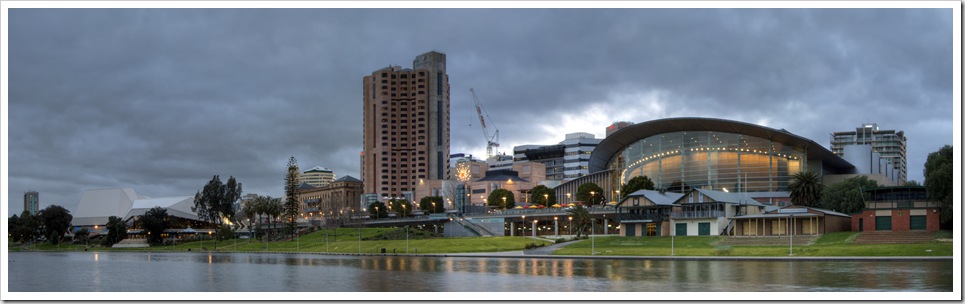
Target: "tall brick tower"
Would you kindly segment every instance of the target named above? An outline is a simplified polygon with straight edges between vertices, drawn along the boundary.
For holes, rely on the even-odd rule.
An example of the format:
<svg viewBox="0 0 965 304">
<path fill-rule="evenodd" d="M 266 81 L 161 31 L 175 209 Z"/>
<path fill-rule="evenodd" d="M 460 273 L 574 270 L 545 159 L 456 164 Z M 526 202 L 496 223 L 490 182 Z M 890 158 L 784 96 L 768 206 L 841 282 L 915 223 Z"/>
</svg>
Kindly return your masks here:
<svg viewBox="0 0 965 304">
<path fill-rule="evenodd" d="M 413 190 L 420 180 L 446 179 L 448 175 L 450 123 L 449 119 L 450 104 L 448 78 L 446 71 L 446 54 L 432 51 L 416 57 L 411 69 L 394 66 L 383 68 L 363 78 L 363 134 L 363 150 L 361 156 L 361 175 L 364 182 L 363 192 L 373 197 L 400 197 Z"/>
</svg>

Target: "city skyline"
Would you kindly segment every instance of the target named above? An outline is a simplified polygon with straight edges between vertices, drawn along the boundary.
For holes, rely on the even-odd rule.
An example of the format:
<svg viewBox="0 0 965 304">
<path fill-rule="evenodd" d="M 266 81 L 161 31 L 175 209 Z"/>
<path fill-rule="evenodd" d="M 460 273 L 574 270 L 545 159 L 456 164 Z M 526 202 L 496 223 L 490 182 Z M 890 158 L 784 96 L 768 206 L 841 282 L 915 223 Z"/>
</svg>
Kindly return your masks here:
<svg viewBox="0 0 965 304">
<path fill-rule="evenodd" d="M 486 146 L 468 88 L 473 88 L 501 134 L 499 152 L 511 154 L 513 145 L 556 144 L 566 133 L 589 132 L 602 139 L 607 126 L 616 121 L 640 122 L 669 117 L 708 117 L 742 121 L 790 131 L 830 148 L 830 133 L 874 122 L 884 129 L 904 131 L 908 139 L 908 179 L 923 182 L 922 171 L 927 154 L 953 143 L 952 9 L 889 9 L 426 9 L 278 9 L 269 10 L 71 9 L 9 10 L 7 51 L 9 55 L 7 110 L 8 146 L 7 213 L 20 214 L 24 191 L 39 191 L 41 209 L 54 203 L 73 211 L 83 190 L 130 187 L 150 197 L 193 195 L 214 175 L 236 177 L 245 192 L 282 197 L 286 160 L 293 155 L 304 170 L 317 166 L 331 168 L 337 175 L 361 178 L 359 156 L 362 149 L 362 77 L 389 66 L 408 66 L 413 57 L 433 50 L 446 54 L 451 99 L 450 152 L 484 156 Z"/>
</svg>

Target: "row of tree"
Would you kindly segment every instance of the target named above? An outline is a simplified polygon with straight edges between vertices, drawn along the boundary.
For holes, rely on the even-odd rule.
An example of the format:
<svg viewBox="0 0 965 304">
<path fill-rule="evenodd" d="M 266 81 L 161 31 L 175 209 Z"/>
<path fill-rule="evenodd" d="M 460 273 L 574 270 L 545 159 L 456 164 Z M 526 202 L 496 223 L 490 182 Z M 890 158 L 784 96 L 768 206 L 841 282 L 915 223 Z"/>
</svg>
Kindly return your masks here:
<svg viewBox="0 0 965 304">
<path fill-rule="evenodd" d="M 67 209 L 57 205 L 52 205 L 41 210 L 35 215 L 25 210 L 20 216 L 14 215 L 8 219 L 8 227 L 9 235 L 14 241 L 23 243 L 35 241 L 41 238 L 45 238 L 52 244 L 58 244 L 68 232 L 68 228 L 70 228 L 73 217 Z"/>
</svg>

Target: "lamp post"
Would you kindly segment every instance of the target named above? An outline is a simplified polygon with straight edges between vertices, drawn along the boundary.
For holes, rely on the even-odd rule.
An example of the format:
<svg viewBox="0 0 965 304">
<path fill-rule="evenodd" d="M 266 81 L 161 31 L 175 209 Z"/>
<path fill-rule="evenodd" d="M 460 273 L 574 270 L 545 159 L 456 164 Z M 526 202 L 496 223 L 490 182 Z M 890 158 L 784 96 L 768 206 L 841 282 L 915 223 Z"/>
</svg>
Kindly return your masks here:
<svg viewBox="0 0 965 304">
<path fill-rule="evenodd" d="M 544 205 L 548 205 L 548 197 L 549 195 L 545 193 L 543 194 L 544 198 Z"/>
<path fill-rule="evenodd" d="M 525 236 L 525 217 L 527 216 L 523 215 L 522 216 L 522 222 L 523 220 L 522 230 L 523 230 L 521 234 L 523 236 Z"/>
<path fill-rule="evenodd" d="M 568 222 L 569 231 L 569 235 L 572 235 L 572 218 L 573 220 L 572 216 L 570 216 L 568 217 L 569 223 Z"/>
<path fill-rule="evenodd" d="M 590 191 L 591 195 L 589 205 L 591 205 L 592 206 L 594 201 L 595 195 L 595 191 Z"/>
<path fill-rule="evenodd" d="M 532 226 L 533 231 L 532 232 L 532 236 L 535 237 L 537 236 L 537 227 L 536 227 L 538 223 L 538 219 L 534 219 L 533 224 L 533 228 Z"/>
<path fill-rule="evenodd" d="M 503 204 L 503 208 L 507 208 L 509 206 L 506 206 L 506 203 L 507 199 L 504 195 L 502 198 Z"/>
<path fill-rule="evenodd" d="M 558 217 L 556 216 L 554 216 L 554 235 L 556 236 L 560 235 L 558 233 Z"/>
<path fill-rule="evenodd" d="M 362 222 L 361 217 L 362 215 L 359 215 L 358 228 L 358 252 L 360 255 L 361 251 L 361 235 L 362 237 L 361 230 L 361 226 Z M 362 208 L 362 214 L 364 214 L 366 212 L 366 208 Z"/>
</svg>

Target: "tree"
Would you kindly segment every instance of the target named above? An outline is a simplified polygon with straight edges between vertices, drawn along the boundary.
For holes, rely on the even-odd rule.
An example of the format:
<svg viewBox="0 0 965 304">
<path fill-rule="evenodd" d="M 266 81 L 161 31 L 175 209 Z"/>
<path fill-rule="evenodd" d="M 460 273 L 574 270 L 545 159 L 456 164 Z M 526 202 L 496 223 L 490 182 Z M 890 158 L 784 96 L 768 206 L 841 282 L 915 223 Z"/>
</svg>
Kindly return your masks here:
<svg viewBox="0 0 965 304">
<path fill-rule="evenodd" d="M 592 223 L 592 217 L 588 209 L 580 205 L 576 205 L 576 206 L 567 210 L 567 213 L 572 217 L 571 224 L 577 233 L 577 239 L 586 231 L 591 227 Z"/>
<path fill-rule="evenodd" d="M 297 194 L 299 183 L 298 177 L 300 172 L 296 160 L 293 155 L 289 160 L 285 181 L 285 186 L 286 200 L 284 206 L 284 215 L 287 221 L 286 231 L 294 238 L 297 226 L 297 218 L 299 214 L 299 204 Z"/>
<path fill-rule="evenodd" d="M 255 218 L 258 212 L 256 201 L 255 199 L 249 201 L 242 207 L 241 211 L 243 215 L 248 222 L 247 227 L 249 234 L 253 232 L 253 228 L 251 223 Z M 257 231 L 256 236 L 257 238 Z"/>
<path fill-rule="evenodd" d="M 388 216 L 388 209 L 384 203 L 376 201 L 370 204 L 367 209 L 369 214 L 371 218 L 376 219 L 383 218 Z"/>
<path fill-rule="evenodd" d="M 391 199 L 388 204 L 389 210 L 397 213 L 400 217 L 404 217 L 409 215 L 413 210 L 413 206 L 408 200 L 404 199 Z"/>
<path fill-rule="evenodd" d="M 583 184 L 578 187 L 576 196 L 576 200 L 585 202 L 591 205 L 595 204 L 599 204 L 603 203 L 603 189 L 595 183 L 590 182 Z"/>
<path fill-rule="evenodd" d="M 127 237 L 127 226 L 121 218 L 114 216 L 110 216 L 107 223 L 108 235 L 102 241 L 102 245 L 106 247 L 110 247 L 119 242 Z"/>
<path fill-rule="evenodd" d="M 159 207 L 154 207 L 146 212 L 139 218 L 142 227 L 147 234 L 149 245 L 154 246 L 159 245 L 163 243 L 162 233 L 169 227 L 168 215 L 166 209 Z"/>
<path fill-rule="evenodd" d="M 655 186 L 651 179 L 646 176 L 637 176 L 628 180 L 626 184 L 622 185 L 620 195 L 625 196 L 637 191 L 642 190 L 654 190 Z"/>
<path fill-rule="evenodd" d="M 277 224 L 278 220 L 284 213 L 284 206 L 280 198 L 270 198 L 266 203 L 265 207 L 266 215 L 269 219 L 269 223 L 271 227 L 272 231 L 277 230 Z"/>
<path fill-rule="evenodd" d="M 212 223 L 219 227 L 223 224 L 225 219 L 231 220 L 234 215 L 234 202 L 240 198 L 242 190 L 242 184 L 236 182 L 232 175 L 225 184 L 222 183 L 219 176 L 215 175 L 203 188 L 201 191 L 197 192 L 194 201 L 194 205 L 191 210 L 197 213 L 199 219 Z"/>
<path fill-rule="evenodd" d="M 533 203 L 549 207 L 550 206 L 557 204 L 557 199 L 554 191 L 544 185 L 540 185 L 531 189 L 531 195 L 530 199 Z"/>
<path fill-rule="evenodd" d="M 90 230 L 86 228 L 82 228 L 80 229 L 74 233 L 74 239 L 78 241 L 84 241 L 86 242 L 89 238 L 90 234 Z"/>
<path fill-rule="evenodd" d="M 430 213 L 437 213 L 444 212 L 445 208 L 442 196 L 428 196 L 422 198 L 419 203 L 419 207 L 420 209 Z"/>
<path fill-rule="evenodd" d="M 924 184 L 928 198 L 938 202 L 940 207 L 940 221 L 944 224 L 951 222 L 953 215 L 953 191 L 954 187 L 953 174 L 953 147 L 946 145 L 935 152 L 929 153 L 925 165 L 924 172 L 925 180 Z"/>
<path fill-rule="evenodd" d="M 19 242 L 24 243 L 32 241 L 38 238 L 42 234 L 41 226 L 41 222 L 38 216 L 30 214 L 30 212 L 25 210 L 19 217 L 15 215 L 9 219 L 8 224 L 9 233 L 13 239 L 14 242 Z"/>
<path fill-rule="evenodd" d="M 512 209 L 515 205 L 515 200 L 514 195 L 511 191 L 504 189 L 498 189 L 491 192 L 487 199 L 488 206 L 495 206 L 501 209 Z"/>
<path fill-rule="evenodd" d="M 820 201 L 821 208 L 848 214 L 857 213 L 864 209 L 865 203 L 870 196 L 864 191 L 878 187 L 877 181 L 869 179 L 865 176 L 856 176 L 834 184 L 829 186 L 823 190 Z"/>
<path fill-rule="evenodd" d="M 52 205 L 38 212 L 38 214 L 44 229 L 43 234 L 51 238 L 49 241 L 56 244 L 67 231 L 67 229 L 71 226 L 72 216 L 68 210 L 58 205 Z"/>
<path fill-rule="evenodd" d="M 921 183 L 915 180 L 909 180 L 905 182 L 905 186 L 911 186 L 918 187 L 923 186 Z"/>
<path fill-rule="evenodd" d="M 800 172 L 792 176 L 791 182 L 788 186 L 788 190 L 790 191 L 790 197 L 793 204 L 802 206 L 815 207 L 820 203 L 821 198 L 824 187 L 818 174 L 809 170 L 807 171 Z"/>
</svg>

